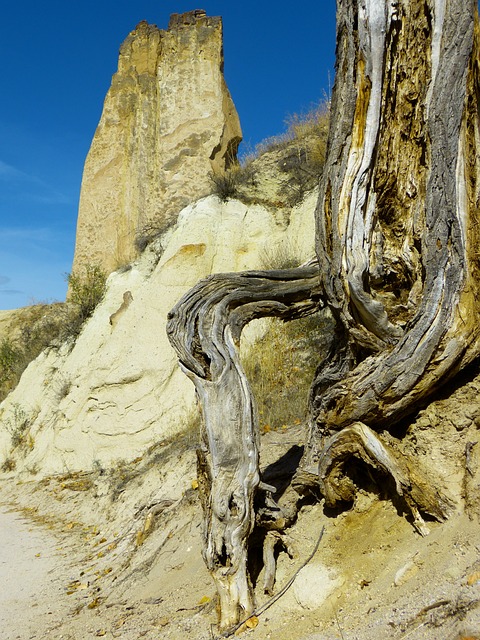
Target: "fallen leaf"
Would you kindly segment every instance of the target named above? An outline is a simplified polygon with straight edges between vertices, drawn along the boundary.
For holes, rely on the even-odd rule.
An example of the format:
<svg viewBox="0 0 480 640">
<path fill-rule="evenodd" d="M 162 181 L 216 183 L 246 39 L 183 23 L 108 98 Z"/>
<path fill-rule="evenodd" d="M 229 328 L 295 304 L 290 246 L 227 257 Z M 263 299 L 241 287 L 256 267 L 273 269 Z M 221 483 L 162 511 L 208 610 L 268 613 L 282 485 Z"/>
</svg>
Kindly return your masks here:
<svg viewBox="0 0 480 640">
<path fill-rule="evenodd" d="M 253 629 L 257 627 L 259 623 L 259 620 L 257 616 L 252 616 L 244 622 L 235 632 L 236 636 L 240 635 L 246 631 L 250 629 Z"/>
<path fill-rule="evenodd" d="M 117 630 L 118 629 L 124 625 L 127 619 L 128 618 L 121 618 L 117 620 L 116 620 L 114 624 L 114 626 Z"/>
<path fill-rule="evenodd" d="M 84 590 L 88 588 L 88 583 L 81 583 L 81 582 L 77 580 L 72 582 L 67 586 L 67 595 L 70 595 L 74 593 L 78 590 Z"/>
<path fill-rule="evenodd" d="M 203 596 L 198 603 L 200 605 L 206 604 L 207 603 L 211 601 L 211 598 L 208 596 Z"/>
<path fill-rule="evenodd" d="M 198 489 L 198 481 L 197 479 L 193 479 L 191 483 L 192 490 L 193 489 Z"/>
<path fill-rule="evenodd" d="M 259 620 L 257 616 L 253 616 L 247 620 L 245 624 L 246 624 L 247 628 L 252 629 L 257 627 L 259 623 Z"/>
<path fill-rule="evenodd" d="M 468 586 L 472 586 L 478 582 L 480 581 L 480 572 L 476 572 L 467 577 L 467 584 Z"/>
</svg>

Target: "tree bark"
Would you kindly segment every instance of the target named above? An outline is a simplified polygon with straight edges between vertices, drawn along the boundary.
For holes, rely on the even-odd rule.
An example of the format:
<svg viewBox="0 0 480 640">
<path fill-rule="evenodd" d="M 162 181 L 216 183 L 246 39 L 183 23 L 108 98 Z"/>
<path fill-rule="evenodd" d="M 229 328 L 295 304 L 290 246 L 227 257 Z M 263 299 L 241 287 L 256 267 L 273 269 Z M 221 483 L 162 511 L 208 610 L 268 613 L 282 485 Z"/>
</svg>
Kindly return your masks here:
<svg viewBox="0 0 480 640">
<path fill-rule="evenodd" d="M 261 486 L 258 464 L 257 425 L 254 402 L 235 348 L 244 325 L 255 317 L 275 315 L 288 319 L 309 313 L 326 304 L 336 320 L 336 336 L 331 354 L 319 365 L 310 396 L 310 428 L 304 456 L 294 484 L 298 490 L 313 481 L 330 502 L 353 497 L 356 488 L 343 473 L 353 457 L 391 477 L 398 494 L 404 497 L 420 533 L 426 532 L 419 508 L 441 520 L 448 513 L 448 503 L 390 450 L 374 432 L 387 429 L 420 405 L 480 353 L 479 282 L 479 104 L 480 85 L 478 8 L 475 0 L 337 0 L 337 64 L 327 156 L 316 213 L 316 241 L 318 264 L 296 270 L 218 275 L 205 279 L 182 299 L 169 316 L 168 331 L 183 369 L 196 385 L 204 417 L 203 448 L 199 455 L 205 517 L 205 559 L 220 594 L 221 628 L 231 627 L 253 610 L 253 600 L 246 567 L 248 538 L 253 526 L 253 496 Z M 274 584 L 269 570 L 267 589 Z"/>
</svg>

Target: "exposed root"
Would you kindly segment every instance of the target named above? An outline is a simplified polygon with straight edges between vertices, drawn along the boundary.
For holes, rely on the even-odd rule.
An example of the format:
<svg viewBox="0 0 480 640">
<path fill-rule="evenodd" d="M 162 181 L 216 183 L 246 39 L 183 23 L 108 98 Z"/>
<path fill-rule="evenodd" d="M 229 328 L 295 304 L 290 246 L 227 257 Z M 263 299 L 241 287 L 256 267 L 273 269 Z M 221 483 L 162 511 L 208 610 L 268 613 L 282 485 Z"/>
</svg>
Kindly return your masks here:
<svg viewBox="0 0 480 640">
<path fill-rule="evenodd" d="M 423 537 L 430 532 L 419 511 L 427 513 L 440 521 L 444 521 L 448 516 L 450 505 L 446 498 L 440 495 L 422 476 L 418 470 L 412 471 L 382 442 L 376 433 L 362 423 L 358 422 L 335 434 L 328 439 L 320 455 L 318 470 L 318 480 L 321 492 L 325 497 L 328 506 L 333 506 L 339 501 L 352 501 L 356 491 L 354 483 L 344 472 L 345 463 L 354 456 L 379 472 L 392 478 L 396 492 L 405 502 L 413 518 L 413 525 Z"/>
</svg>

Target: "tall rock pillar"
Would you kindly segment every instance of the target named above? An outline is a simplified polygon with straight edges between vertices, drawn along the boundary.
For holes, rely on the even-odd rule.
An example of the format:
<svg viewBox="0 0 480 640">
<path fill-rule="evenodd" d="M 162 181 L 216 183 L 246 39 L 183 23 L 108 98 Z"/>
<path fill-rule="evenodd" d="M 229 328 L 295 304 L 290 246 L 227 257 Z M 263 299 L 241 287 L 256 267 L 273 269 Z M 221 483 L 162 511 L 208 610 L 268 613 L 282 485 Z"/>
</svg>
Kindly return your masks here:
<svg viewBox="0 0 480 640">
<path fill-rule="evenodd" d="M 85 163 L 80 196 L 75 253 L 72 271 L 79 272 L 85 264 L 100 265 L 107 273 L 134 259 L 137 255 L 136 238 L 149 229 L 163 230 L 175 222 L 178 212 L 189 203 L 211 192 L 209 176 L 211 172 L 222 173 L 235 158 L 241 135 L 239 119 L 223 77 L 222 23 L 221 17 L 207 17 L 204 11 L 194 11 L 184 14 L 172 14 L 167 31 L 142 21 L 121 45 L 118 68 L 106 97 L 102 114 Z"/>
</svg>

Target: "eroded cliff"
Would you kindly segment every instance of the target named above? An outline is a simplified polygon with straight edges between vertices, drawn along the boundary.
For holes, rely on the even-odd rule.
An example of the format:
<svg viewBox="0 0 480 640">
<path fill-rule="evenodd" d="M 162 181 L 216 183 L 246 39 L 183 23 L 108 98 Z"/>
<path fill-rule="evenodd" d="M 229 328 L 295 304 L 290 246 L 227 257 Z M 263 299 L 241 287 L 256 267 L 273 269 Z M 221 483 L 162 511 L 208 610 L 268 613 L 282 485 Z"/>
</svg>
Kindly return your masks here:
<svg viewBox="0 0 480 640">
<path fill-rule="evenodd" d="M 316 198 L 314 191 L 302 204 L 292 210 L 288 221 L 260 205 L 246 205 L 233 199 L 223 204 L 216 195 L 205 198 L 184 208 L 173 226 L 156 240 L 133 264 L 110 275 L 105 296 L 75 342 L 45 351 L 28 366 L 15 390 L 9 394 L 0 407 L 0 466 L 21 471 L 33 471 L 41 475 L 91 469 L 98 464 L 107 466 L 120 459 L 131 460 L 156 443 L 188 429 L 197 415 L 193 385 L 181 372 L 166 333 L 167 314 L 179 298 L 201 278 L 211 273 L 263 268 L 266 258 L 276 253 L 291 254 L 299 263 L 313 255 L 314 222 L 312 213 Z"/>
<path fill-rule="evenodd" d="M 109 272 L 133 260 L 137 256 L 136 242 L 140 236 L 164 230 L 173 223 L 182 208 L 211 191 L 210 172 L 222 173 L 235 157 L 241 134 L 239 120 L 223 76 L 222 22 L 220 17 L 207 17 L 202 10 L 183 14 L 172 14 L 167 31 L 142 21 L 121 45 L 118 68 L 106 97 L 102 114 L 85 163 L 81 191 L 73 272 L 79 272 L 85 264 L 97 264 Z"/>
</svg>

